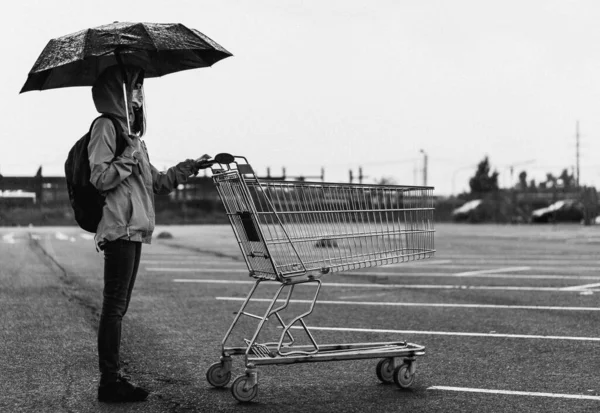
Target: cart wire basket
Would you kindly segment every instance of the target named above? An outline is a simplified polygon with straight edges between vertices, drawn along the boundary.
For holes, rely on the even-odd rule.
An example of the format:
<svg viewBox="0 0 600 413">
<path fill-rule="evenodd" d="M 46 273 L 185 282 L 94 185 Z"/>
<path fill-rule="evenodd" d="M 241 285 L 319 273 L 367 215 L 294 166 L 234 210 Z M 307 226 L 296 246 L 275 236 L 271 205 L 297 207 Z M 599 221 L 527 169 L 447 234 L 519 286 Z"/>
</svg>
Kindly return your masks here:
<svg viewBox="0 0 600 413">
<path fill-rule="evenodd" d="M 258 366 L 290 363 L 381 358 L 376 368 L 377 377 L 384 383 L 395 383 L 402 388 L 409 388 L 415 380 L 415 359 L 425 354 L 425 347 L 403 341 L 394 342 L 338 344 L 318 344 L 304 321 L 313 311 L 322 285 L 321 278 L 327 274 L 430 258 L 434 255 L 434 204 L 432 187 L 288 181 L 258 178 L 244 157 L 219 153 L 212 163 L 213 180 L 224 206 L 250 275 L 256 281 L 237 313 L 221 344 L 221 360 L 210 367 L 206 374 L 208 382 L 215 387 L 225 387 L 231 379 L 232 356 L 244 356 L 246 369 L 244 374 L 235 379 L 231 388 L 233 396 L 240 402 L 248 402 L 256 397 L 258 390 Z M 298 284 L 317 287 L 307 310 L 285 324 L 282 314 L 289 306 L 294 289 Z M 252 314 L 246 309 L 262 283 L 275 283 L 279 286 L 263 315 Z M 228 346 L 232 333 L 242 316 L 257 320 L 257 325 L 252 337 L 239 346 Z M 280 330 L 272 342 L 258 343 L 259 334 L 270 318 L 275 319 Z M 291 329 L 303 330 L 310 344 L 296 345 Z"/>
</svg>

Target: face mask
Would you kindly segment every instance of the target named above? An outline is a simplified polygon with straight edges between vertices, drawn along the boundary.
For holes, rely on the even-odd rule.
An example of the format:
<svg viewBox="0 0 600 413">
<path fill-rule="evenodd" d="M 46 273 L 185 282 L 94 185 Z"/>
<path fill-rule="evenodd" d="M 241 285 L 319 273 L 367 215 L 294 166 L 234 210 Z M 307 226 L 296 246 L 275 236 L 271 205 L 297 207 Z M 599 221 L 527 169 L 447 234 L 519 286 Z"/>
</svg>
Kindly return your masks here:
<svg viewBox="0 0 600 413">
<path fill-rule="evenodd" d="M 132 110 L 133 114 L 132 127 L 132 132 L 142 137 L 145 133 L 145 113 L 144 98 L 143 87 L 141 83 L 136 83 L 136 84 L 132 92 Z"/>
<path fill-rule="evenodd" d="M 135 87 L 132 93 L 132 105 L 134 110 L 139 109 L 143 106 L 143 96 L 142 85 L 138 83 Z"/>
</svg>

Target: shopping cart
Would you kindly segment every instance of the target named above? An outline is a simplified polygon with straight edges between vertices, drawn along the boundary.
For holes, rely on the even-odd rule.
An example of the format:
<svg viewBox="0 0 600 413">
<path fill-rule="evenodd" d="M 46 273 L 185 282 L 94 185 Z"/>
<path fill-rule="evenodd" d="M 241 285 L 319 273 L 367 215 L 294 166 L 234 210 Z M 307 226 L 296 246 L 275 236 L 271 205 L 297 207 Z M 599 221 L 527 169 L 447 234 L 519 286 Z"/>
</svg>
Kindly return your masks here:
<svg viewBox="0 0 600 413">
<path fill-rule="evenodd" d="M 415 357 L 425 355 L 424 347 L 404 341 L 321 345 L 317 343 L 304 319 L 313 312 L 322 283 L 320 278 L 326 274 L 429 258 L 434 254 L 433 200 L 431 187 L 286 181 L 258 178 L 244 157 L 218 154 L 212 167 L 213 179 L 224 206 L 251 277 L 256 279 L 221 343 L 221 359 L 207 370 L 206 377 L 211 386 L 225 387 L 231 379 L 232 357 L 244 355 L 246 372 L 234 380 L 231 389 L 233 396 L 242 403 L 252 400 L 258 393 L 258 366 L 294 363 L 381 358 L 376 368 L 377 377 L 384 383 L 395 383 L 402 388 L 409 388 L 415 382 Z M 312 284 L 317 290 L 309 301 L 308 310 L 285 323 L 282 314 L 289 307 L 295 286 Z M 263 315 L 253 314 L 246 309 L 262 283 L 279 284 Z M 258 320 L 253 335 L 238 346 L 226 345 L 242 316 Z M 275 319 L 279 330 L 274 341 L 258 343 L 259 335 L 269 319 Z M 290 329 L 304 331 L 307 344 L 297 345 Z"/>
</svg>

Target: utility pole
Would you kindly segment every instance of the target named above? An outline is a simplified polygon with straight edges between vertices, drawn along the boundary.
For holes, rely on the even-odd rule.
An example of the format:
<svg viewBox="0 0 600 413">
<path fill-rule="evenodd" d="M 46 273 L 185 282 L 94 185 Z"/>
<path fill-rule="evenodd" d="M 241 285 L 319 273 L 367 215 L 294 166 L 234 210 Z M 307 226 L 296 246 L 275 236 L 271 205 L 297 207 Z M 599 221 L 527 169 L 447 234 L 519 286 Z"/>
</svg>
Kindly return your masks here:
<svg viewBox="0 0 600 413">
<path fill-rule="evenodd" d="M 427 175 L 428 161 L 428 157 L 426 152 L 422 149 L 421 148 L 420 152 L 423 153 L 424 158 L 423 161 L 423 186 L 427 186 Z"/>
<path fill-rule="evenodd" d="M 579 125 L 579 121 L 577 121 L 576 124 L 576 178 L 576 185 L 578 189 L 580 185 L 580 142 Z"/>
</svg>

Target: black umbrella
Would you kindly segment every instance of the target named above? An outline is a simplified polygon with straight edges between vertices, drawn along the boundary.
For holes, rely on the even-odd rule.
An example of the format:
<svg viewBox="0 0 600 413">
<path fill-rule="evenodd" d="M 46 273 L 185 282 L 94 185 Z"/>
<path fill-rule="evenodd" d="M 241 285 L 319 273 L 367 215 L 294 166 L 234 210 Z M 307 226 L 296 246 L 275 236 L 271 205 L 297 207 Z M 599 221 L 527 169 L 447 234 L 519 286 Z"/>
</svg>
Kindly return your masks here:
<svg viewBox="0 0 600 413">
<path fill-rule="evenodd" d="M 50 40 L 32 68 L 24 85 L 20 92 L 76 86 L 92 86 L 99 75 L 105 68 L 121 62 L 126 65 L 134 65 L 144 69 L 146 78 L 160 76 L 179 71 L 210 66 L 232 54 L 212 40 L 198 31 L 179 24 L 139 23 L 116 22 L 111 24 L 88 29 Z"/>
</svg>

